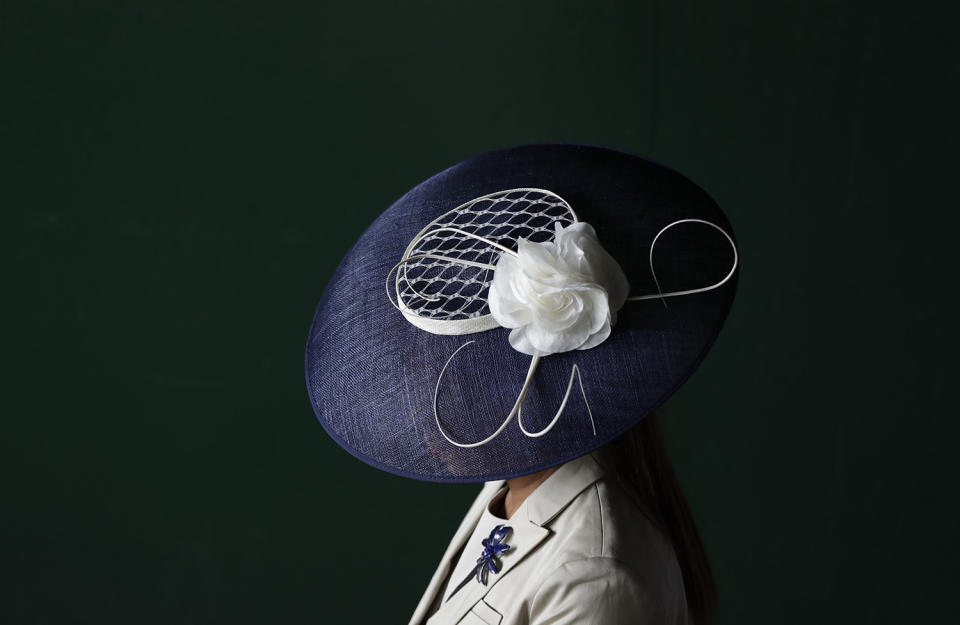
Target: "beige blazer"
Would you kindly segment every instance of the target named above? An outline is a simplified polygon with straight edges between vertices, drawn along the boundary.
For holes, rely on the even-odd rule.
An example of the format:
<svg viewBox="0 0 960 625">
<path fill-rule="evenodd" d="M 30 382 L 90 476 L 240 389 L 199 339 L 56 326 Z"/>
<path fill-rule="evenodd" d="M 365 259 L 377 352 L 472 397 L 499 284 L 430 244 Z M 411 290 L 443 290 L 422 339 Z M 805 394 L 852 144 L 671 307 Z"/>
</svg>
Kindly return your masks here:
<svg viewBox="0 0 960 625">
<path fill-rule="evenodd" d="M 669 544 L 619 488 L 602 479 L 603 470 L 592 453 L 562 465 L 532 493 L 507 523 L 513 530 L 505 541 L 514 547 L 501 557 L 502 571 L 490 575 L 486 586 L 472 579 L 425 621 L 426 625 L 531 625 L 598 624 L 689 625 L 682 576 L 675 554 Z M 458 528 L 411 619 L 409 625 L 421 625 L 455 562 L 453 558 L 473 531 L 482 511 L 503 486 L 503 480 L 486 483 Z M 468 545 L 465 553 L 479 555 L 481 545 Z M 451 587 L 462 580 L 450 580 Z"/>
</svg>

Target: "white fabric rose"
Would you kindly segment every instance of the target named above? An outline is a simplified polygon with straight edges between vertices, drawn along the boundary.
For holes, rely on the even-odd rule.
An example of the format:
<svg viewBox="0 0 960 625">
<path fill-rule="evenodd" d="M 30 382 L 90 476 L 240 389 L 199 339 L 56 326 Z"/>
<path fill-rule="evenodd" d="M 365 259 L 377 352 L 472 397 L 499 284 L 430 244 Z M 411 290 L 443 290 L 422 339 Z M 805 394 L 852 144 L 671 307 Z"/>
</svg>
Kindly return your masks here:
<svg viewBox="0 0 960 625">
<path fill-rule="evenodd" d="M 629 292 L 629 284 L 620 266 L 600 245 L 593 227 L 585 222 L 575 222 L 564 228 L 557 220 L 554 241 L 537 243 L 519 237 L 517 255 L 503 253 L 498 260 L 488 295 L 488 304 L 492 315 L 501 326 L 512 329 L 509 336 L 510 345 L 522 353 L 542 356 L 578 349 L 587 349 L 598 345 L 606 339 Z"/>
</svg>

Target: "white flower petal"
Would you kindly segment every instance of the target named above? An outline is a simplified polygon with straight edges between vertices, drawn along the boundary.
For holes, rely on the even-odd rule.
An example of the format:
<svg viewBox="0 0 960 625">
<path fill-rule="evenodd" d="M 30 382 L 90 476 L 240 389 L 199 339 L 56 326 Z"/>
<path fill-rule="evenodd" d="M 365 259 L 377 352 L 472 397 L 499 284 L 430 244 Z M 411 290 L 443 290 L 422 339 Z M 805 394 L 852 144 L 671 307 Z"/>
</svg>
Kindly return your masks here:
<svg viewBox="0 0 960 625">
<path fill-rule="evenodd" d="M 489 291 L 488 302 L 491 313 L 501 326 L 511 328 L 510 344 L 521 353 L 540 356 L 578 349 L 587 349 L 602 343 L 609 335 L 618 310 L 624 303 L 629 292 L 629 285 L 619 265 L 601 246 L 592 225 L 579 221 L 563 228 L 558 220 L 554 225 L 554 241 L 536 243 L 522 238 L 517 240 L 517 255 L 503 254 L 498 261 Z"/>
<path fill-rule="evenodd" d="M 512 329 L 509 335 L 509 341 L 512 347 L 519 352 L 533 356 L 534 355 L 539 355 L 537 351 L 529 341 L 526 334 L 526 327 Z"/>
<path fill-rule="evenodd" d="M 611 323 L 605 323 L 598 332 L 594 334 L 586 341 L 576 349 L 588 349 L 597 346 L 609 337 L 611 330 Z"/>
</svg>

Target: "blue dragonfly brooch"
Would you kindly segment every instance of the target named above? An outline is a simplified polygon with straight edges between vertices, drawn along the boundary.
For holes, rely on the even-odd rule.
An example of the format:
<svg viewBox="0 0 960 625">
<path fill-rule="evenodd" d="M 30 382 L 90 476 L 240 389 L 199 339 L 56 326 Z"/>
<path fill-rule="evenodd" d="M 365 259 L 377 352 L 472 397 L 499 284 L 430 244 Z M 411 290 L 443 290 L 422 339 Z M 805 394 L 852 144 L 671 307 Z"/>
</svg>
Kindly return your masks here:
<svg viewBox="0 0 960 625">
<path fill-rule="evenodd" d="M 493 529 L 488 537 L 482 540 L 483 549 L 480 556 L 476 561 L 476 565 L 469 575 L 462 581 L 450 595 L 454 594 L 469 582 L 472 577 L 484 585 L 487 585 L 489 573 L 498 573 L 502 567 L 499 560 L 501 555 L 510 551 L 513 547 L 504 541 L 511 531 L 511 527 L 500 524 Z"/>
<path fill-rule="evenodd" d="M 477 580 L 486 586 L 489 572 L 498 573 L 501 569 L 501 565 L 498 558 L 503 554 L 511 550 L 512 546 L 503 542 L 513 528 L 499 524 L 491 532 L 488 538 L 482 540 L 483 550 L 474 570 L 474 574 Z"/>
</svg>

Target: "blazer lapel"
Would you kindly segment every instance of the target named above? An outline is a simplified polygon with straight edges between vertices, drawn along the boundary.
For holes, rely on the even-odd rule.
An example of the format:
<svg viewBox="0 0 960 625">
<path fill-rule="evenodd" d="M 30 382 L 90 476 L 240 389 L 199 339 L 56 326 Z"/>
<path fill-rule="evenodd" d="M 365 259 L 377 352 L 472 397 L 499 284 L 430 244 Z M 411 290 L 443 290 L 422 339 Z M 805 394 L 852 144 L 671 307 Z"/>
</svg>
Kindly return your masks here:
<svg viewBox="0 0 960 625">
<path fill-rule="evenodd" d="M 493 497 L 504 486 L 505 480 L 486 483 L 462 521 L 453 538 L 449 544 L 435 572 L 408 625 L 420 625 L 453 565 L 452 558 L 472 533 L 484 509 Z M 450 580 L 451 588 L 460 581 Z"/>
<path fill-rule="evenodd" d="M 502 556 L 500 560 L 502 567 L 499 573 L 490 573 L 486 586 L 475 580 L 470 581 L 441 606 L 427 624 L 456 623 L 483 597 L 498 583 L 510 583 L 508 574 L 552 534 L 546 527 L 576 496 L 603 476 L 603 469 L 590 453 L 563 465 L 534 490 L 521 507 L 507 523 L 513 530 L 504 541 L 515 547 Z M 473 519 L 462 537 L 459 531 L 456 547 L 448 552 L 444 562 L 444 576 L 450 564 L 449 558 L 471 534 L 483 509 L 503 485 L 502 480 L 483 500 L 482 505 L 470 510 Z M 480 556 L 481 545 L 467 545 L 465 553 L 470 557 Z M 450 579 L 452 589 L 463 580 Z"/>
<path fill-rule="evenodd" d="M 495 584 L 500 583 L 511 570 L 550 535 L 550 531 L 526 519 L 519 519 L 516 514 L 508 523 L 513 530 L 504 540 L 514 548 L 500 557 L 502 569 L 497 573 L 489 573 L 488 584 L 484 585 L 474 579 L 469 582 L 441 606 L 428 623 L 454 623 L 459 621 L 473 605 L 487 593 Z M 478 557 L 482 545 L 466 545 L 466 553 L 468 557 Z M 450 580 L 450 584 L 457 585 L 461 580 Z"/>
</svg>

